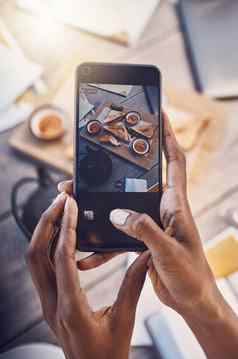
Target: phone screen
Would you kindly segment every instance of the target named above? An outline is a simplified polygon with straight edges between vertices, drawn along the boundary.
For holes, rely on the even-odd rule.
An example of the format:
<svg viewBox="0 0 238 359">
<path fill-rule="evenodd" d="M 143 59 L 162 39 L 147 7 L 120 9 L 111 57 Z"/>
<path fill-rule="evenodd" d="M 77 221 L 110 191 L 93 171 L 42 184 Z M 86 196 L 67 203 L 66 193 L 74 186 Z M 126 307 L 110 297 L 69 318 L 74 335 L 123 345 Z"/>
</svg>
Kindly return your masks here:
<svg viewBox="0 0 238 359">
<path fill-rule="evenodd" d="M 158 223 L 158 214 L 161 191 L 158 187 L 161 166 L 160 161 L 160 108 L 160 86 L 149 86 L 141 85 L 92 83 L 80 82 L 78 92 L 79 96 L 78 107 L 78 135 L 76 139 L 78 175 L 76 179 L 76 184 L 80 210 L 80 247 L 98 249 L 103 248 L 116 249 L 124 248 L 128 250 L 143 247 L 139 241 L 124 236 L 112 226 L 109 220 L 110 210 L 117 208 L 126 208 L 150 214 Z"/>
</svg>

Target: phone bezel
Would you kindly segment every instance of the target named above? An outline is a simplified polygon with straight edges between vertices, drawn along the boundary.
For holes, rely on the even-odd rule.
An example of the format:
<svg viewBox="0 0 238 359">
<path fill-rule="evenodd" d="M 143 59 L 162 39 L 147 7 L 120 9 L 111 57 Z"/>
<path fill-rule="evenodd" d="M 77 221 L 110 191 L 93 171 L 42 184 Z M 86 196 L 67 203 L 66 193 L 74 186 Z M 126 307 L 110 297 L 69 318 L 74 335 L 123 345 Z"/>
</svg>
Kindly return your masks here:
<svg viewBox="0 0 238 359">
<path fill-rule="evenodd" d="M 156 66 L 152 65 L 125 64 L 109 63 L 101 63 L 85 62 L 78 66 L 76 71 L 75 92 L 75 108 L 74 131 L 74 162 L 73 191 L 75 199 L 78 200 L 78 192 L 76 184 L 78 176 L 78 155 L 77 146 L 79 138 L 79 128 L 78 124 L 79 116 L 79 97 L 80 83 L 91 83 L 120 84 L 158 86 L 160 95 L 158 99 L 158 119 L 160 128 L 159 135 L 159 162 L 160 164 L 159 169 L 158 184 L 162 192 L 162 130 L 163 132 L 161 109 L 161 75 L 160 71 Z M 77 249 L 83 252 L 100 252 L 123 251 L 142 251 L 146 249 L 146 247 L 140 244 L 141 245 L 130 247 L 111 247 L 107 246 L 98 248 L 96 247 L 84 245 L 80 245 L 80 240 L 77 239 Z M 90 72 L 85 74 L 83 71 L 85 67 L 90 67 Z M 79 236 L 79 229 L 77 232 L 77 236 Z"/>
</svg>

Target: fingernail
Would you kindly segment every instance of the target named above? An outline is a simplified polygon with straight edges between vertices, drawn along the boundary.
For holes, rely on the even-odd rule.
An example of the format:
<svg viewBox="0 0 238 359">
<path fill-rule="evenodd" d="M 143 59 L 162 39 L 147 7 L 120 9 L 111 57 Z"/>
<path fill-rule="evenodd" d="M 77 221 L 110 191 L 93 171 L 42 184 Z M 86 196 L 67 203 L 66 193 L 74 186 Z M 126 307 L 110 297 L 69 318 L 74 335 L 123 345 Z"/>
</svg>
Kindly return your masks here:
<svg viewBox="0 0 238 359">
<path fill-rule="evenodd" d="M 130 213 L 124 210 L 120 209 L 115 209 L 111 211 L 109 219 L 113 224 L 122 226 L 125 225 L 126 222 L 128 217 L 129 217 Z"/>
<path fill-rule="evenodd" d="M 58 182 L 57 188 L 59 192 L 61 192 L 63 188 L 62 186 L 63 184 L 61 181 L 59 184 Z"/>
</svg>

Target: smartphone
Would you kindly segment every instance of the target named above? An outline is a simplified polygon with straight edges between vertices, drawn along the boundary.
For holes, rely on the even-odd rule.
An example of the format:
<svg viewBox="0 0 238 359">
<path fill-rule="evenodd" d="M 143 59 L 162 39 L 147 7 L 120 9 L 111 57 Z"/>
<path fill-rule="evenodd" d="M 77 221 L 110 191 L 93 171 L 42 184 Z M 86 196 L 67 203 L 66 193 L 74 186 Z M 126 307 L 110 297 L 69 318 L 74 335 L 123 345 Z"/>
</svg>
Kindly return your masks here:
<svg viewBox="0 0 238 359">
<path fill-rule="evenodd" d="M 160 219 L 159 212 L 162 189 L 162 160 L 161 151 L 162 143 L 161 96 L 161 79 L 160 72 L 157 67 L 148 65 L 111 64 L 109 63 L 83 63 L 77 68 L 76 89 L 74 179 L 74 194 L 79 207 L 79 215 L 77 248 L 81 251 L 141 251 L 145 249 L 144 244 L 133 238 L 127 236 L 120 231 L 114 228 L 109 219 L 110 211 L 116 208 L 125 208 L 148 214 L 160 225 Z"/>
</svg>

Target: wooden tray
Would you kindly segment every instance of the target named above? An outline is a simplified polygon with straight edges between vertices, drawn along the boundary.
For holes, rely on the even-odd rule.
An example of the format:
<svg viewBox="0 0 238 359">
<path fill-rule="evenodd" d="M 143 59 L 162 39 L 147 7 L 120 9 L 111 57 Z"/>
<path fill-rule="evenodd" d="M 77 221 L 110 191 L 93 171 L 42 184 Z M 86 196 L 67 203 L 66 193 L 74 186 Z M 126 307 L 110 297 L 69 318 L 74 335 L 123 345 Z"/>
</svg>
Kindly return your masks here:
<svg viewBox="0 0 238 359">
<path fill-rule="evenodd" d="M 110 144 L 100 142 L 99 138 L 102 134 L 101 132 L 99 135 L 93 136 L 88 133 L 86 127 L 82 128 L 81 133 L 80 132 L 81 137 L 109 151 L 118 156 L 122 157 L 122 158 L 147 170 L 149 170 L 158 163 L 158 126 L 157 117 L 147 112 L 140 111 L 143 119 L 147 122 L 152 123 L 155 127 L 154 134 L 152 138 L 149 142 L 151 147 L 149 153 L 144 156 L 138 156 L 132 152 L 129 147 L 129 143 L 127 143 L 120 141 L 121 145 L 117 147 Z M 99 115 L 103 111 L 105 107 L 110 107 L 112 103 L 106 102 L 101 106 L 99 107 L 96 113 L 95 120 Z M 136 110 L 124 106 L 123 111 L 127 112 L 132 111 Z M 118 122 L 122 122 L 125 120 L 121 119 L 117 121 L 115 119 L 114 123 Z M 137 138 L 138 136 L 131 135 L 132 138 Z M 103 130 L 103 133 L 109 133 L 105 130 Z"/>
<path fill-rule="evenodd" d="M 209 161 L 213 158 L 213 154 L 220 148 L 224 135 L 224 131 L 227 123 L 225 114 L 224 105 L 218 102 L 211 100 L 204 96 L 193 91 L 183 91 L 169 88 L 165 88 L 165 92 L 170 103 L 179 108 L 186 111 L 190 111 L 200 116 L 208 116 L 211 118 L 210 125 L 204 133 L 195 149 L 190 153 L 186 154 L 188 163 L 187 168 L 187 172 L 189 183 L 193 184 L 197 183 L 206 172 Z M 71 122 L 69 125 L 69 130 L 66 137 L 57 141 L 50 143 L 36 140 L 30 133 L 27 122 L 19 126 L 13 131 L 9 141 L 12 148 L 26 155 L 34 160 L 56 169 L 62 171 L 71 177 L 73 173 L 73 148 L 72 144 L 73 132 L 73 98 L 74 90 L 73 81 L 68 81 L 59 92 L 54 99 L 54 103 L 66 109 L 71 117 Z"/>
</svg>

